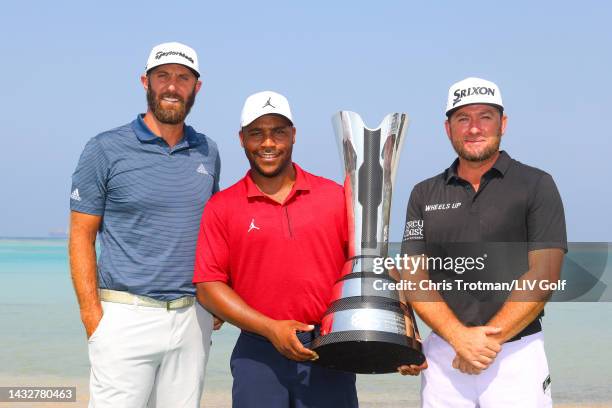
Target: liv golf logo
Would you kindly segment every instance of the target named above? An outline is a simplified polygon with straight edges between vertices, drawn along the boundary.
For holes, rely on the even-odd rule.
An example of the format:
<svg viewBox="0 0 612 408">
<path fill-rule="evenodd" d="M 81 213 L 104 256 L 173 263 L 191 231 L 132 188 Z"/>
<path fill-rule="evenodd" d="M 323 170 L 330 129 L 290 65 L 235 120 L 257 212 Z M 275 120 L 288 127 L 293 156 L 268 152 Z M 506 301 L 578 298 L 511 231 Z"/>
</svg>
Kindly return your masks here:
<svg viewBox="0 0 612 408">
<path fill-rule="evenodd" d="M 453 107 L 463 99 L 461 98 L 477 95 L 484 95 L 495 96 L 495 89 L 487 87 L 481 87 L 475 86 L 477 87 L 472 87 L 465 89 L 457 89 L 454 93 L 455 98 L 453 101 Z"/>
</svg>

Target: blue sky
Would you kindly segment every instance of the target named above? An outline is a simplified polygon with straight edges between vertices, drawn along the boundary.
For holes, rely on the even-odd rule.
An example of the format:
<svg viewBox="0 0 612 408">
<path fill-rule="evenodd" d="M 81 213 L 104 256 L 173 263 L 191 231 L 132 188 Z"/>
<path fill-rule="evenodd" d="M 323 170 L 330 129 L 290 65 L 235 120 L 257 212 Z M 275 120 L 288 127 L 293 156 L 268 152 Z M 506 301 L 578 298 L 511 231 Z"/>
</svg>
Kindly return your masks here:
<svg viewBox="0 0 612 408">
<path fill-rule="evenodd" d="M 406 203 L 413 184 L 446 168 L 455 157 L 443 129 L 445 99 L 449 84 L 468 76 L 482 76 L 500 85 L 510 122 L 501 146 L 517 159 L 553 174 L 565 203 L 569 239 L 573 241 L 612 241 L 611 124 L 604 116 L 609 110 L 612 89 L 612 9 L 607 1 L 422 2 L 202 2 L 41 2 L 28 1 L 4 3 L 0 19 L 1 74 L 4 98 L 0 98 L 2 157 L 0 161 L 0 236 L 45 236 L 50 230 L 67 228 L 70 177 L 85 142 L 97 133 L 130 121 L 147 106 L 139 78 L 151 46 L 164 41 L 182 41 L 198 50 L 204 85 L 187 122 L 217 141 L 222 155 L 222 187 L 230 185 L 244 174 L 248 165 L 237 139 L 238 121 L 243 100 L 253 92 L 269 89 L 284 93 L 292 104 L 298 135 L 293 158 L 307 170 L 340 181 L 341 169 L 330 118 L 339 109 L 358 111 L 370 127 L 375 127 L 389 111 L 406 111 L 411 119 L 401 157 L 393 205 L 391 239 L 401 238 Z"/>
</svg>

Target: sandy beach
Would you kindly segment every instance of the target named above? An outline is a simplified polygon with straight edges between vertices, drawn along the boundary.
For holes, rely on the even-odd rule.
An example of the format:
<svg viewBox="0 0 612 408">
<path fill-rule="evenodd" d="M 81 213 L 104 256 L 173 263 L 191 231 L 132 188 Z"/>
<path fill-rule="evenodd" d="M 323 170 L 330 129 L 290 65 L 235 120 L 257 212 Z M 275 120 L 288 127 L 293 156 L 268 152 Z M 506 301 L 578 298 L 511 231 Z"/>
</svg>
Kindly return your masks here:
<svg viewBox="0 0 612 408">
<path fill-rule="evenodd" d="M 39 408 L 87 408 L 88 399 L 88 380 L 84 378 L 66 378 L 47 376 L 27 376 L 18 377 L 0 376 L 0 386 L 77 386 L 77 402 L 53 403 L 14 403 L 0 402 L 0 408 Z M 419 408 L 418 396 L 403 396 L 396 392 L 391 395 L 384 393 L 367 392 L 359 394 L 360 408 Z M 213 390 L 205 392 L 201 406 L 203 408 L 231 408 L 231 389 L 226 391 Z M 612 408 L 612 401 L 607 403 L 555 403 L 555 407 L 562 408 Z"/>
</svg>

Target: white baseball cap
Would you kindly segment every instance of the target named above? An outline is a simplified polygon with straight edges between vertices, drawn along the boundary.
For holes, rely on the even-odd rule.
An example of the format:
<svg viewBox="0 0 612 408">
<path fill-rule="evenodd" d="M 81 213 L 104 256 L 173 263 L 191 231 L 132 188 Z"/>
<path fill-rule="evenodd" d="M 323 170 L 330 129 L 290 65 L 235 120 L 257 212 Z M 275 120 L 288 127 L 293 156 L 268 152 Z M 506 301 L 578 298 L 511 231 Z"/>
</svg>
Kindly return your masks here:
<svg viewBox="0 0 612 408">
<path fill-rule="evenodd" d="M 200 76 L 198 58 L 195 50 L 188 46 L 177 42 L 169 42 L 154 46 L 149 55 L 145 69 L 145 73 L 148 73 L 151 69 L 164 64 L 181 64 L 192 70 L 198 78 Z"/>
<path fill-rule="evenodd" d="M 287 99 L 282 95 L 272 91 L 263 91 L 250 95 L 246 100 L 242 110 L 240 122 L 241 127 L 247 126 L 255 120 L 260 117 L 267 114 L 278 114 L 283 116 L 293 123 L 290 107 Z"/>
<path fill-rule="evenodd" d="M 449 88 L 447 105 L 446 110 L 446 114 L 449 118 L 454 111 L 460 107 L 471 104 L 487 104 L 497 106 L 502 112 L 504 108 L 502 101 L 501 93 L 498 86 L 493 82 L 479 78 L 469 77 L 454 84 Z"/>
</svg>

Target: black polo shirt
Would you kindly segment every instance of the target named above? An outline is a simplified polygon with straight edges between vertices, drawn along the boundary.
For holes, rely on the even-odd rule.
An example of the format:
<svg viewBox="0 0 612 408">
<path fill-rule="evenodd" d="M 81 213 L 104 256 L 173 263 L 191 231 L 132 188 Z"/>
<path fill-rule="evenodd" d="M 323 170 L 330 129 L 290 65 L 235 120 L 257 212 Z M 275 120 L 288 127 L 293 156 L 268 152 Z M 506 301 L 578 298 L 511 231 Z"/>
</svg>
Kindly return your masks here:
<svg viewBox="0 0 612 408">
<path fill-rule="evenodd" d="M 518 162 L 502 151 L 492 168 L 483 175 L 477 193 L 469 182 L 460 178 L 457 173 L 458 159 L 442 173 L 417 184 L 414 188 L 409 199 L 402 249 L 403 254 L 456 259 L 463 258 L 481 258 L 481 269 L 472 266 L 471 271 L 461 267 L 460 273 L 446 266 L 429 268 L 430 279 L 436 282 L 461 280 L 467 282 L 507 282 L 518 278 L 528 270 L 528 252 L 535 249 L 560 248 L 567 251 L 566 229 L 562 201 L 552 177 L 545 172 Z M 458 285 L 453 285 L 453 290 L 440 290 L 441 294 L 462 323 L 470 326 L 486 324 L 502 306 L 510 292 L 486 290 L 458 290 Z"/>
</svg>

